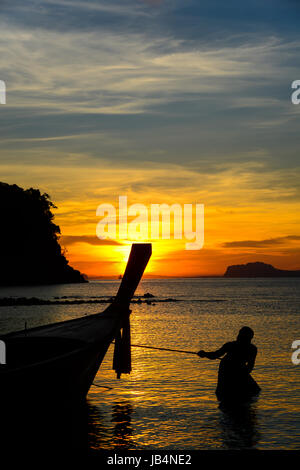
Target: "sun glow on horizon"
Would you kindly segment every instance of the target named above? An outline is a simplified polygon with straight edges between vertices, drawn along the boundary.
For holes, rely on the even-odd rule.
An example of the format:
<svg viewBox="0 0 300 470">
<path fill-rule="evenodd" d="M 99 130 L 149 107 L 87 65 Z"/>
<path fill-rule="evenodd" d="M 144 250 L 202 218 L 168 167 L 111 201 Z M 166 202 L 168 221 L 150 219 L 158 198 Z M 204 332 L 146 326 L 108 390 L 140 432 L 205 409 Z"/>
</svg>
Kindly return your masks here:
<svg viewBox="0 0 300 470">
<path fill-rule="evenodd" d="M 296 199 L 290 200 L 290 192 L 285 193 L 286 181 L 290 184 L 292 176 L 288 173 L 281 175 L 269 173 L 259 173 L 252 167 L 239 165 L 231 170 L 230 184 L 228 178 L 228 170 L 222 167 L 213 177 L 186 169 L 174 168 L 174 172 L 179 172 L 182 179 L 173 181 L 170 177 L 170 169 L 163 166 L 158 170 L 146 165 L 143 171 L 131 169 L 131 179 L 138 185 L 136 190 L 128 189 L 128 204 L 142 203 L 148 206 L 153 203 L 168 204 L 205 203 L 205 214 L 204 247 L 200 250 L 190 251 L 185 249 L 186 239 L 174 240 L 172 229 L 170 240 L 154 240 L 143 238 L 137 242 L 152 242 L 153 254 L 146 271 L 146 275 L 157 276 L 188 276 L 222 275 L 228 265 L 258 261 L 262 261 L 283 269 L 300 269 L 300 225 L 295 216 L 300 210 L 300 203 Z M 135 240 L 124 240 L 100 241 L 96 235 L 96 229 L 99 218 L 95 213 L 100 202 L 117 204 L 117 194 L 126 192 L 121 186 L 125 176 L 123 170 L 108 168 L 91 170 L 87 168 L 65 168 L 49 170 L 52 182 L 43 185 L 32 182 L 32 174 L 40 180 L 45 171 L 33 166 L 30 175 L 30 181 L 24 181 L 24 176 L 14 177 L 12 182 L 25 187 L 39 187 L 42 192 L 47 192 L 58 208 L 52 210 L 55 216 L 54 221 L 61 229 L 61 246 L 67 250 L 66 255 L 70 265 L 91 277 L 118 277 L 124 272 L 131 245 Z M 273 179 L 282 185 L 281 192 L 289 197 L 281 197 L 277 190 L 277 186 L 273 188 Z M 101 181 L 101 193 L 99 189 L 99 181 Z M 266 183 L 270 189 L 265 189 Z"/>
</svg>

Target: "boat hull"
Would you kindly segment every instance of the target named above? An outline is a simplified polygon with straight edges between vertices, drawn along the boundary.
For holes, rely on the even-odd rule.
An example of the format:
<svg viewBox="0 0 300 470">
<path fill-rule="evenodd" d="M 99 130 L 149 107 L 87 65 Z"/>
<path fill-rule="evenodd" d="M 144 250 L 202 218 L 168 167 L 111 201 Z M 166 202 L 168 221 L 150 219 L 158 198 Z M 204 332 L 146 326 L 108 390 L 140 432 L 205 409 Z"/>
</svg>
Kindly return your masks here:
<svg viewBox="0 0 300 470">
<path fill-rule="evenodd" d="M 71 403 L 75 401 L 84 399 L 89 389 L 100 366 L 109 346 L 110 342 L 92 343 L 92 344 L 76 342 L 77 344 L 70 345 L 68 339 L 65 346 L 74 348 L 59 355 L 34 364 L 6 368 L 4 364 L 1 367 L 1 380 L 0 395 L 2 404 L 13 401 L 16 404 L 24 401 L 28 402 L 29 400 L 35 402 L 49 400 L 59 402 Z M 20 353 L 29 346 L 37 347 L 39 342 L 27 340 L 16 345 L 22 349 L 17 349 L 15 342 L 8 342 L 7 353 L 8 361 L 10 356 L 10 349 L 14 346 L 14 352 L 19 351 Z M 47 343 L 53 345 L 57 344 L 57 338 L 49 339 L 43 338 L 43 344 Z"/>
<path fill-rule="evenodd" d="M 130 313 L 129 304 L 151 255 L 151 245 L 147 244 L 133 245 L 119 290 L 114 301 L 104 312 L 58 323 L 43 326 L 9 334 L 0 338 L 5 343 L 7 351 L 7 363 L 0 365 L 0 406 L 13 402 L 13 404 L 44 401 L 68 404 L 85 398 L 110 344 L 128 319 Z"/>
</svg>

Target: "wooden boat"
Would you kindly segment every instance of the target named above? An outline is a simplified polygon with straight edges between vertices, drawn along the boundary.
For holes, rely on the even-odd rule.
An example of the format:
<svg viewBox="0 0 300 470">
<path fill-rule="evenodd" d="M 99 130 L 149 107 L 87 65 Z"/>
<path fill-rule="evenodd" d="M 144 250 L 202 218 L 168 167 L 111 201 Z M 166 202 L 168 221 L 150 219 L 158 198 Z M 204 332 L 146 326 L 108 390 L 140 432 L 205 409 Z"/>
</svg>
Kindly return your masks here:
<svg viewBox="0 0 300 470">
<path fill-rule="evenodd" d="M 133 244 L 124 275 L 117 294 L 113 302 L 101 313 L 8 334 L 0 338 L 6 344 L 6 364 L 0 365 L 0 403 L 32 401 L 36 402 L 50 398 L 52 402 L 74 402 L 85 398 L 110 344 L 119 333 L 124 323 L 128 322 L 130 312 L 129 305 L 151 255 L 151 244 Z"/>
</svg>

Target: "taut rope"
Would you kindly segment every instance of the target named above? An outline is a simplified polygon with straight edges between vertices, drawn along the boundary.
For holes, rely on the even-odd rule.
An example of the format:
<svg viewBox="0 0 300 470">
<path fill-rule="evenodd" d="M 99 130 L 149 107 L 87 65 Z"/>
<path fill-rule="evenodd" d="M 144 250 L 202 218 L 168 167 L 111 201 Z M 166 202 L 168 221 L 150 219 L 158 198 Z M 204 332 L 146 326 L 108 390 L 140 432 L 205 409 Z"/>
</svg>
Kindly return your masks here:
<svg viewBox="0 0 300 470">
<path fill-rule="evenodd" d="M 197 355 L 197 352 L 184 350 L 174 349 L 158 347 L 154 347 L 146 345 L 143 345 L 131 344 L 132 347 L 138 347 L 142 348 L 158 350 L 176 352 L 181 353 L 192 354 Z M 111 343 L 114 344 L 114 343 L 115 342 Z"/>
</svg>

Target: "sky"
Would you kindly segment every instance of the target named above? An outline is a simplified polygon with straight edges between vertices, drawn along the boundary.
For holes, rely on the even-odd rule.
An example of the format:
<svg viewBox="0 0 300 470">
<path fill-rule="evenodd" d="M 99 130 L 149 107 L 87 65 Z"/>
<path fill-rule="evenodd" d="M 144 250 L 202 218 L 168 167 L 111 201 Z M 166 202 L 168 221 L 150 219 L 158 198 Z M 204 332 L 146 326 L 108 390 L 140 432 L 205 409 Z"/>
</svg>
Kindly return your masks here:
<svg viewBox="0 0 300 470">
<path fill-rule="evenodd" d="M 61 228 L 61 241 L 71 265 L 92 277 L 119 275 L 123 270 L 132 240 L 99 240 L 96 235 L 98 204 L 109 203 L 117 207 L 119 196 L 127 195 L 129 204 L 205 204 L 204 246 L 201 250 L 185 251 L 185 240 L 153 240 L 153 256 L 146 273 L 156 276 L 222 275 L 228 265 L 257 261 L 267 262 L 283 269 L 300 269 L 299 127 L 300 106 L 291 103 L 291 83 L 300 78 L 300 0 L 237 1 L 205 0 L 18 0 L 0 0 L 0 79 L 6 83 L 6 105 L 0 105 L 0 180 L 26 188 L 34 187 L 49 194 L 56 205 L 55 221 Z"/>
</svg>

